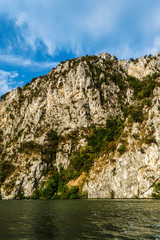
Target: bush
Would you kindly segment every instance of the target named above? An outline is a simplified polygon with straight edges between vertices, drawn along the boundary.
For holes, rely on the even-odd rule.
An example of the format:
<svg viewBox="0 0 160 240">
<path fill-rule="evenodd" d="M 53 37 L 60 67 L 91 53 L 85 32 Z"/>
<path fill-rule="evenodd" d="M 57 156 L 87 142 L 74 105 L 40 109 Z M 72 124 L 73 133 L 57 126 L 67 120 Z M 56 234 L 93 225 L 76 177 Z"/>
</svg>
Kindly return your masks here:
<svg viewBox="0 0 160 240">
<path fill-rule="evenodd" d="M 22 143 L 20 148 L 19 149 L 20 152 L 23 152 L 27 154 L 36 153 L 38 153 L 42 155 L 42 160 L 48 163 L 51 163 L 54 159 L 55 161 L 57 149 L 58 148 L 59 138 L 57 134 L 54 130 L 52 130 L 48 132 L 47 137 L 47 143 L 44 145 L 43 146 L 33 141 L 24 142 Z"/>
<path fill-rule="evenodd" d="M 46 186 L 43 192 L 43 197 L 46 199 L 51 199 L 55 193 L 56 193 L 58 188 L 58 184 L 56 180 L 52 178 L 52 179 L 48 181 Z"/>
<path fill-rule="evenodd" d="M 69 189 L 68 193 L 69 199 L 75 199 L 80 198 L 79 193 L 79 187 L 77 186 L 73 186 Z"/>
<path fill-rule="evenodd" d="M 10 163 L 12 162 L 6 161 L 2 161 L 0 164 L 0 186 L 4 181 L 5 183 L 6 178 L 10 176 L 13 172 L 15 169 L 15 167 Z"/>
<path fill-rule="evenodd" d="M 73 187 L 67 188 L 65 192 L 62 192 L 64 193 L 60 195 L 60 198 L 63 199 L 78 199 L 83 197 L 81 193 L 79 191 L 79 187 L 77 186 L 71 186 Z"/>
<path fill-rule="evenodd" d="M 81 198 L 84 196 L 79 192 L 79 188 L 78 186 L 74 186 L 70 188 L 68 188 L 66 184 L 67 178 L 66 180 L 63 174 L 64 173 L 59 173 L 56 168 L 53 168 L 53 172 L 49 174 L 51 174 L 52 175 L 48 181 L 41 184 L 41 187 L 36 189 L 31 197 L 33 199 L 74 199 Z"/>
<path fill-rule="evenodd" d="M 24 142 L 22 143 L 20 148 L 19 149 L 20 152 L 23 152 L 27 154 L 28 153 L 37 152 L 35 153 L 41 152 L 42 146 L 38 144 L 33 141 L 27 141 L 29 142 Z"/>
<path fill-rule="evenodd" d="M 29 82 L 27 83 L 23 86 L 23 90 L 25 91 L 28 87 L 30 84 Z"/>
<path fill-rule="evenodd" d="M 106 142 L 108 137 L 108 139 L 112 138 L 112 133 L 111 129 L 99 128 L 94 130 L 93 134 L 90 135 L 86 137 L 87 141 L 88 141 L 88 145 L 92 147 L 94 153 L 98 152 L 97 153 L 101 151 L 104 144 L 104 140 L 106 137 Z"/>
<path fill-rule="evenodd" d="M 111 81 L 113 81 L 117 86 L 118 84 L 119 89 L 122 91 L 126 90 L 127 86 L 125 81 L 123 77 L 120 73 L 113 73 L 110 77 Z"/>
<path fill-rule="evenodd" d="M 156 85 L 156 82 L 154 82 L 151 76 L 147 76 L 143 81 L 141 81 L 138 79 L 134 77 L 130 76 L 129 75 L 128 80 L 130 87 L 132 87 L 134 91 L 134 95 L 139 99 L 148 98 L 152 94 L 154 89 Z"/>
<path fill-rule="evenodd" d="M 146 138 L 145 138 L 144 142 L 149 145 L 153 143 L 156 144 L 157 144 L 157 142 L 155 138 L 156 137 L 151 136 Z"/>
<path fill-rule="evenodd" d="M 93 128 L 93 133 L 88 136 L 86 136 L 86 138 L 88 142 L 86 146 L 82 148 L 78 151 L 73 154 L 70 160 L 70 163 L 68 168 L 66 172 L 66 175 L 68 179 L 76 179 L 82 172 L 86 172 L 88 173 L 93 163 L 94 158 L 98 157 L 101 152 L 106 151 L 110 152 L 115 150 L 116 149 L 116 145 L 114 141 L 120 136 L 123 130 L 124 126 L 124 121 L 120 119 L 116 118 L 111 118 L 107 120 L 105 129 L 101 127 L 99 128 Z"/>
<path fill-rule="evenodd" d="M 152 197 L 156 199 L 160 199 L 160 194 L 154 193 L 152 193 Z"/>
<path fill-rule="evenodd" d="M 36 199 L 40 199 L 42 195 L 42 192 L 41 194 L 40 189 L 36 188 L 33 193 L 31 197 L 31 199 L 35 199 L 36 201 Z"/>
<path fill-rule="evenodd" d="M 115 192 L 112 190 L 110 193 L 111 200 L 112 198 L 113 200 L 115 196 Z"/>
<path fill-rule="evenodd" d="M 31 83 L 35 82 L 38 77 L 34 77 L 33 79 L 32 77 Z"/>
<path fill-rule="evenodd" d="M 8 92 L 3 95 L 1 95 L 0 100 L 0 101 L 5 100 L 7 95 L 10 93 Z"/>
<path fill-rule="evenodd" d="M 148 106 L 149 108 L 152 104 L 152 101 L 149 99 L 145 98 L 143 101 L 143 104 Z"/>
<path fill-rule="evenodd" d="M 137 122 L 142 123 L 144 119 L 143 110 L 143 106 L 141 105 L 136 106 L 134 107 L 135 106 L 129 107 L 129 108 L 125 110 L 124 114 L 125 116 L 130 115 L 130 117 L 129 121 Z"/>
<path fill-rule="evenodd" d="M 3 140 L 3 132 L 0 128 L 0 144 Z"/>
<path fill-rule="evenodd" d="M 154 189 L 152 195 L 152 197 L 157 199 L 160 198 L 160 182 L 154 184 Z"/>
<path fill-rule="evenodd" d="M 113 141 L 117 139 L 121 134 L 123 130 L 124 126 L 124 121 L 118 118 L 111 118 L 106 121 L 106 128 L 99 128 L 94 130 L 92 134 L 86 137 L 87 141 L 88 141 L 88 145 L 92 147 L 94 153 L 99 153 L 105 149 L 109 149 L 107 146 Z"/>
<path fill-rule="evenodd" d="M 87 145 L 86 147 L 80 149 L 80 151 L 76 152 L 72 157 L 70 161 L 70 163 L 68 169 L 69 173 L 68 176 L 70 179 L 73 178 L 75 179 L 76 178 L 84 171 L 88 173 L 92 165 L 94 156 L 93 153 L 92 147 Z"/>
<path fill-rule="evenodd" d="M 42 160 L 48 163 L 51 163 L 54 159 L 55 161 L 56 155 L 56 154 L 58 146 L 59 138 L 57 134 L 54 130 L 50 130 L 47 135 L 47 144 L 43 147 L 42 152 Z"/>
<path fill-rule="evenodd" d="M 140 151 L 143 155 L 145 153 L 144 148 L 140 148 Z"/>
<path fill-rule="evenodd" d="M 58 185 L 60 180 L 60 176 L 56 168 L 54 166 L 50 171 L 50 175 L 51 175 L 50 179 L 47 181 L 42 183 L 40 187 L 41 188 L 36 188 L 32 196 L 30 197 L 33 199 L 40 199 L 38 198 L 47 199 L 52 199 L 55 194 L 57 193 L 58 189 Z"/>
<path fill-rule="evenodd" d="M 27 198 L 24 196 L 24 192 L 23 188 L 20 188 L 20 189 L 15 197 L 15 199 L 19 199 L 17 200 L 22 199 L 20 200 L 25 199 Z"/>
<path fill-rule="evenodd" d="M 134 133 L 132 136 L 133 138 L 137 140 L 138 138 L 139 140 L 139 134 L 138 133 Z"/>
<path fill-rule="evenodd" d="M 119 148 L 117 150 L 120 154 L 121 155 L 125 153 L 126 149 L 126 145 L 122 144 L 121 144 Z"/>
</svg>

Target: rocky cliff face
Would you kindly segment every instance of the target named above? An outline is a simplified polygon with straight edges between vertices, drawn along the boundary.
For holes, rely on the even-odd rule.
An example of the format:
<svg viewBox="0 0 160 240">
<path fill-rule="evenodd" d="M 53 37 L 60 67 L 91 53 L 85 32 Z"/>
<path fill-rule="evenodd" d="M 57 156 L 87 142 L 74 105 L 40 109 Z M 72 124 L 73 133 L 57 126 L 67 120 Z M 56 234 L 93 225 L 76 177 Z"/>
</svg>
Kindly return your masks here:
<svg viewBox="0 0 160 240">
<path fill-rule="evenodd" d="M 147 56 L 134 60 L 124 60 L 118 61 L 116 57 L 106 53 L 102 53 L 97 56 L 88 56 L 66 61 L 50 71 L 47 75 L 32 80 L 30 84 L 26 84 L 23 88 L 18 88 L 1 97 L 0 108 L 0 181 L 1 195 L 3 199 L 30 197 L 53 198 L 58 197 L 65 198 L 65 196 L 73 197 L 74 194 L 84 193 L 90 198 L 108 198 L 112 197 L 123 198 L 159 196 L 160 162 L 160 125 L 159 121 L 160 109 L 160 54 Z"/>
</svg>

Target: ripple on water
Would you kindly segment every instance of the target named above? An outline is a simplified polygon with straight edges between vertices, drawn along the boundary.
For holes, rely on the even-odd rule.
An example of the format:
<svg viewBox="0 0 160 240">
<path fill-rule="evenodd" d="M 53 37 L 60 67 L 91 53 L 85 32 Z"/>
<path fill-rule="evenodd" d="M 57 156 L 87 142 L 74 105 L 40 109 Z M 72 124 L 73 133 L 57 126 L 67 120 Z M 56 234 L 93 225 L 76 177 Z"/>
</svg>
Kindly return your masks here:
<svg viewBox="0 0 160 240">
<path fill-rule="evenodd" d="M 7 240 L 27 240 L 38 239 L 49 240 L 53 239 L 58 240 L 64 239 L 66 240 L 103 239 L 142 239 L 153 239 L 160 240 L 160 202 L 157 200 L 72 200 L 68 200 L 64 201 L 60 200 L 54 201 L 38 201 L 27 200 L 23 201 L 0 201 L 0 239 Z"/>
</svg>

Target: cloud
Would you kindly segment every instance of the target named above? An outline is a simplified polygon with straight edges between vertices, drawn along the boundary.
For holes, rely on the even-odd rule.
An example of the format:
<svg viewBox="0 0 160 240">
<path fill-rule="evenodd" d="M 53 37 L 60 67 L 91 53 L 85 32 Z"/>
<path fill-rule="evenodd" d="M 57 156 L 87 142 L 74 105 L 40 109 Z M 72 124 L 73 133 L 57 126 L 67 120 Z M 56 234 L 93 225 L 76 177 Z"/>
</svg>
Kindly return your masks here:
<svg viewBox="0 0 160 240">
<path fill-rule="evenodd" d="M 146 54 L 150 54 L 154 55 L 158 52 L 160 51 L 160 34 L 158 37 L 158 35 L 154 38 L 153 39 L 151 47 L 146 49 Z"/>
<path fill-rule="evenodd" d="M 39 74 L 46 74 L 47 71 L 58 64 L 58 61 L 88 54 L 97 54 L 103 51 L 116 55 L 119 59 L 132 57 L 136 58 L 150 53 L 155 55 L 160 49 L 160 4 L 159 0 L 150 1 L 150 0 L 141 1 L 137 0 L 132 1 L 126 0 L 82 0 L 78 1 L 72 0 L 15 0 L 0 0 L 0 29 L 1 33 L 0 42 L 0 62 L 1 66 L 0 79 L 2 88 L 2 92 L 8 91 L 13 87 L 17 85 L 11 82 L 18 81 L 18 76 L 13 77 L 16 73 L 24 76 L 23 80 L 25 82 L 32 77 L 33 73 L 42 72 Z M 10 68 L 17 71 L 4 72 Z"/>
<path fill-rule="evenodd" d="M 88 0 L 77 1 L 73 0 L 61 0 L 59 1 L 55 0 L 51 1 L 51 0 L 42 1 L 36 0 L 32 1 L 24 0 L 23 1 L 17 0 L 15 5 L 11 0 L 2 1 L 0 3 L 1 12 L 7 11 L 8 16 L 13 19 L 15 19 L 16 26 L 20 29 L 26 44 L 30 45 L 34 51 L 37 49 L 37 41 L 41 40 L 47 49 L 47 53 L 50 55 L 56 54 L 61 48 L 65 48 L 69 51 L 73 51 L 77 55 L 81 50 L 82 55 L 87 49 L 93 48 L 98 40 L 105 37 L 109 34 L 116 28 L 118 16 L 121 15 L 122 4 L 117 7 L 111 0 L 106 1 Z"/>
<path fill-rule="evenodd" d="M 160 10 L 160 5 L 158 0 L 153 1 L 147 0 L 145 2 L 137 0 L 132 1 L 124 0 L 83 0 L 79 1 L 71 0 L 22 0 L 17 0 L 13 2 L 12 0 L 0 0 L 0 13 L 6 13 L 7 16 L 14 21 L 16 34 L 17 38 L 7 43 L 9 53 L 15 49 L 17 44 L 19 51 L 28 54 L 30 48 L 33 55 L 40 51 L 44 56 L 48 55 L 54 57 L 58 56 L 59 53 L 65 49 L 66 52 L 71 52 L 76 56 L 82 55 L 87 53 L 92 54 L 105 50 L 111 53 L 117 52 L 118 57 L 128 56 L 130 54 L 141 55 L 150 49 L 154 51 L 154 39 L 156 39 L 160 26 L 159 16 Z M 125 53 L 124 55 L 123 48 L 125 45 Z M 9 35 L 7 39 L 11 39 Z M 28 65 L 24 60 L 24 64 Z M 160 48 L 158 45 L 158 51 Z"/>
<path fill-rule="evenodd" d="M 30 59 L 24 58 L 22 56 L 10 55 L 2 55 L 4 54 L 0 55 L 0 62 L 1 62 L 14 65 L 22 67 L 28 67 L 33 69 L 38 68 L 42 70 L 45 69 L 52 68 L 58 65 L 60 63 L 58 62 L 39 62 L 41 61 L 37 62 Z"/>
<path fill-rule="evenodd" d="M 24 12 L 21 12 L 18 16 L 15 23 L 16 23 L 16 25 L 21 27 L 22 26 L 25 24 L 26 20 L 26 16 Z"/>
<path fill-rule="evenodd" d="M 15 78 L 19 77 L 18 76 L 18 73 L 14 71 L 10 72 L 5 71 L 1 70 L 0 71 L 0 96 L 5 93 L 11 91 L 15 86 L 16 88 L 15 83 L 16 85 Z"/>
</svg>

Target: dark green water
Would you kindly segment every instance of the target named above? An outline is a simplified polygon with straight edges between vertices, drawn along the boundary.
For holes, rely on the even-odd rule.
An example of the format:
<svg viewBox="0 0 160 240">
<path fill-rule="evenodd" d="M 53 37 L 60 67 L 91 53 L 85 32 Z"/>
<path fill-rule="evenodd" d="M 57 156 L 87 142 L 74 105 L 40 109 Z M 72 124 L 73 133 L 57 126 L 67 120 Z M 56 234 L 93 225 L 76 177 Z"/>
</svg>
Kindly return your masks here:
<svg viewBox="0 0 160 240">
<path fill-rule="evenodd" d="M 44 200 L 24 200 L 18 201 L 0 201 L 0 240 L 53 240 L 51 239 L 60 240 L 67 240 L 96 239 L 100 240 L 105 239 L 160 239 L 160 201 L 152 200 L 56 200 L 50 201 Z"/>
</svg>

